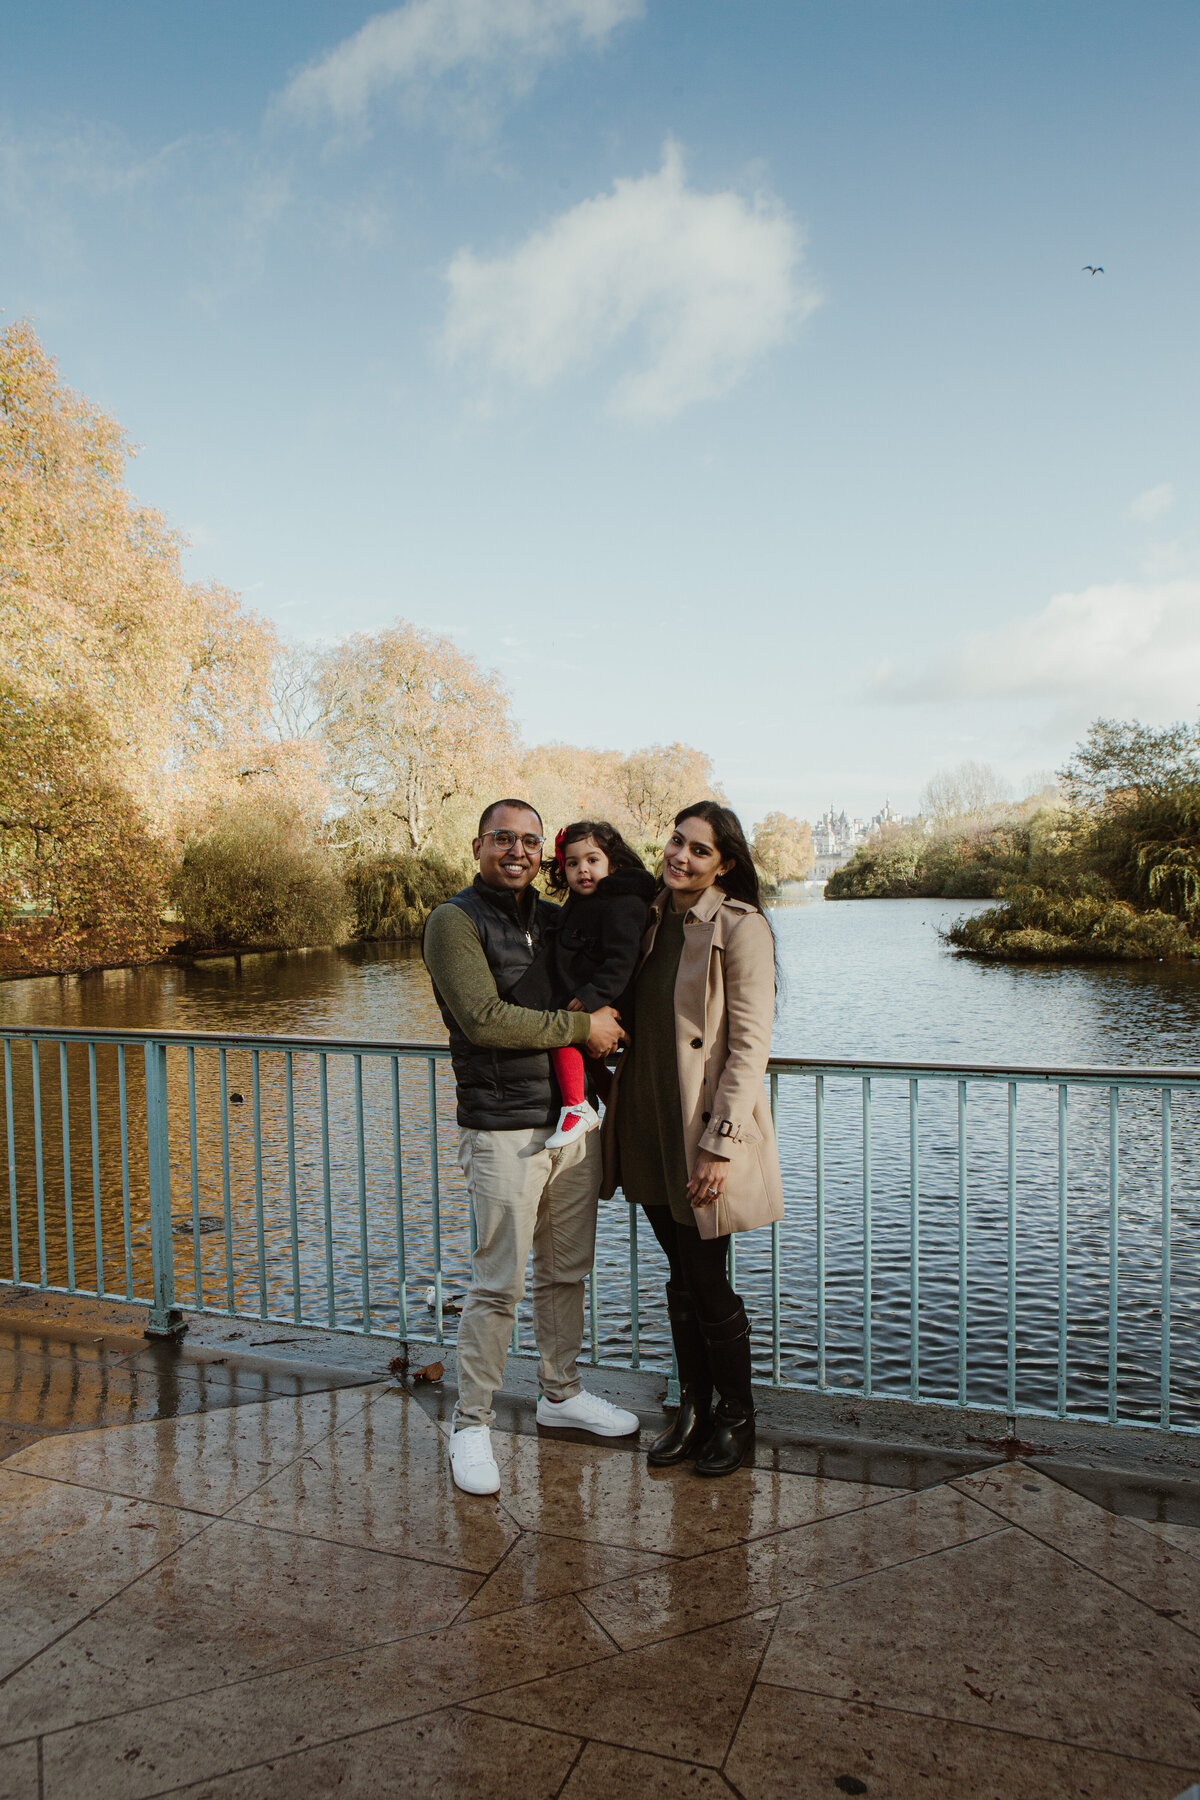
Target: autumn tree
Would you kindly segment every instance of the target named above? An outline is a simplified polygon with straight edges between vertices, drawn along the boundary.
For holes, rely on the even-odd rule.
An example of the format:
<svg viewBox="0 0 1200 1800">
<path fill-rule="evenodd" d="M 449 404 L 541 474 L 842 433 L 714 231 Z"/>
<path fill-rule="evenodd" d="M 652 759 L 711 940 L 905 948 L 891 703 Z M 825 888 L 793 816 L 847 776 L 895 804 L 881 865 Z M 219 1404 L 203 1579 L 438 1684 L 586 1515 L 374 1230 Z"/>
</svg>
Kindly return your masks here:
<svg viewBox="0 0 1200 1800">
<path fill-rule="evenodd" d="M 10 966 L 72 970 L 154 955 L 163 943 L 161 921 L 168 875 L 168 849 L 135 799 L 111 774 L 114 750 L 94 710 L 53 696 L 36 702 L 11 682 L 0 679 L 0 922 L 5 958 Z"/>
<path fill-rule="evenodd" d="M 228 779 L 252 743 L 265 692 L 271 635 L 223 589 L 187 583 L 181 573 L 179 540 L 156 512 L 137 503 L 123 485 L 130 448 L 118 424 L 65 386 L 27 323 L 0 332 L 0 651 L 6 743 L 0 782 L 7 905 L 36 916 L 42 966 L 71 967 L 153 953 L 171 835 L 183 796 Z M 5 935 L 20 950 L 30 934 L 10 923 Z"/>
<path fill-rule="evenodd" d="M 403 623 L 375 634 L 355 634 L 323 656 L 317 676 L 323 735 L 336 788 L 346 809 L 344 824 L 347 843 L 364 850 L 399 848 L 420 854 L 435 843 L 456 801 L 476 800 L 495 769 L 513 759 L 514 745 L 507 695 L 497 679 L 445 638 Z"/>
<path fill-rule="evenodd" d="M 755 862 L 772 885 L 778 886 L 787 881 L 801 880 L 810 874 L 814 865 L 814 858 L 811 829 L 807 821 L 799 821 L 778 810 L 767 814 L 753 829 L 752 850 Z"/>
<path fill-rule="evenodd" d="M 349 929 L 351 905 L 337 858 L 303 809 L 280 788 L 258 791 L 248 790 L 213 801 L 199 828 L 189 834 L 171 887 L 189 945 L 198 950 L 249 944 L 293 947 L 336 943 Z"/>
<path fill-rule="evenodd" d="M 60 699 L 96 713 L 109 742 L 112 776 L 160 825 L 169 817 L 182 789 L 222 775 L 255 737 L 269 670 L 271 633 L 222 588 L 185 582 L 180 567 L 180 541 L 156 512 L 135 502 L 123 485 L 131 448 L 118 424 L 64 385 L 28 324 L 15 324 L 0 335 L 0 648 L 9 680 L 34 701 Z"/>
<path fill-rule="evenodd" d="M 990 765 L 970 758 L 950 769 L 937 772 L 925 786 L 919 800 L 919 812 L 937 826 L 945 826 L 956 820 L 984 820 L 1012 799 L 1011 785 Z"/>
<path fill-rule="evenodd" d="M 323 653 L 311 644 L 280 641 L 275 644 L 269 681 L 269 732 L 276 740 L 286 742 L 315 741 L 320 738 L 323 724 L 324 703 L 318 686 Z"/>
<path fill-rule="evenodd" d="M 525 751 L 517 766 L 512 791 L 535 804 L 551 831 L 580 818 L 604 818 L 623 831 L 633 829 L 623 801 L 622 770 L 624 760 L 619 752 L 582 748 L 557 741 Z"/>
<path fill-rule="evenodd" d="M 650 842 L 664 837 L 677 812 L 685 805 L 705 798 L 723 800 L 723 795 L 714 778 L 711 760 L 705 753 L 677 742 L 669 745 L 658 745 L 635 751 L 625 758 L 621 768 L 620 797 L 623 808 L 642 837 Z"/>
</svg>

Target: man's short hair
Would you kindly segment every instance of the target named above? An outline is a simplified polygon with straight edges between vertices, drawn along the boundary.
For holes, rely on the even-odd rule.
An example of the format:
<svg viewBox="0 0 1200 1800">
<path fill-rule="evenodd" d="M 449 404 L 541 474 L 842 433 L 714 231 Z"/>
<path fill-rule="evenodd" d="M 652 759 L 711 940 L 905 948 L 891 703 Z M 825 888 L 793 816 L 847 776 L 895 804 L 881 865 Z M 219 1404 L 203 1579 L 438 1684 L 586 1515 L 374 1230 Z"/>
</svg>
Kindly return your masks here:
<svg viewBox="0 0 1200 1800">
<path fill-rule="evenodd" d="M 480 817 L 477 835 L 481 838 L 488 828 L 492 817 L 501 809 L 508 808 L 527 811 L 537 818 L 540 826 L 545 827 L 536 807 L 526 800 L 512 797 L 508 797 L 493 801 L 485 809 Z"/>
</svg>

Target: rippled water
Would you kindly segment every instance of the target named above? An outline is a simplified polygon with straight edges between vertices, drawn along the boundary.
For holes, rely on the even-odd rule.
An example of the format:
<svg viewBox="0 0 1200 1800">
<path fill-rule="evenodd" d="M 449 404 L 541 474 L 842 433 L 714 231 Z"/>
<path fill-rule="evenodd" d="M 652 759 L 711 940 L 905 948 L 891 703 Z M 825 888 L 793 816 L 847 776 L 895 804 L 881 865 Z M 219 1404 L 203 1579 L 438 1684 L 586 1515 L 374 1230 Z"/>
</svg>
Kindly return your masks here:
<svg viewBox="0 0 1200 1800">
<path fill-rule="evenodd" d="M 405 1305 L 413 1336 L 437 1329 L 422 1292 L 434 1279 L 428 1078 L 425 1063 L 364 1058 L 359 1101 L 352 1058 L 328 1057 L 324 1133 L 317 1057 L 295 1057 L 290 1138 L 284 1058 L 261 1056 L 256 1127 L 250 1054 L 231 1050 L 222 1081 L 214 1053 L 197 1052 L 190 1100 L 185 1057 L 172 1052 L 169 1076 L 178 1293 L 190 1304 L 197 1276 L 207 1303 L 290 1318 L 297 1275 L 305 1319 L 351 1325 L 398 1329 L 397 1154 L 404 1195 Z M 999 967 L 959 960 L 943 947 L 936 929 L 969 907 L 917 901 L 779 906 L 774 913 L 784 982 L 774 1041 L 778 1055 L 1065 1065 L 1200 1065 L 1200 971 L 1154 966 L 1067 969 Z M 212 959 L 193 965 L 0 985 L 2 1023 L 270 1032 L 397 1042 L 443 1038 L 422 963 L 404 947 Z M 961 1316 L 957 1086 L 925 1082 L 919 1096 L 920 1389 L 950 1399 L 959 1391 L 960 1330 L 965 1320 L 968 1399 L 995 1405 L 1006 1393 L 1008 1089 L 970 1084 L 965 1188 L 967 1305 Z M 96 1053 L 96 1143 L 92 1143 L 86 1051 L 68 1052 L 69 1137 L 78 1285 L 95 1284 L 95 1214 L 100 1218 L 106 1290 L 126 1292 L 126 1189 L 130 1288 L 142 1295 L 148 1286 L 143 1090 L 139 1055 L 130 1052 L 125 1083 L 131 1157 L 123 1184 L 116 1053 Z M 1066 1399 L 1073 1410 L 1102 1410 L 1108 1369 L 1111 1285 L 1108 1092 L 1074 1088 L 1068 1118 L 1065 1290 L 1069 1326 Z M 1055 1405 L 1059 1290 L 1058 1090 L 1020 1087 L 1015 1118 L 1016 1382 L 1022 1404 Z M 1156 1093 L 1127 1092 L 1120 1103 L 1117 1292 L 1121 1326 L 1117 1365 L 1123 1414 L 1152 1417 L 1158 1403 L 1161 1271 L 1160 1101 Z M 908 1083 L 874 1080 L 871 1095 L 871 1372 L 876 1391 L 906 1392 L 912 1371 L 910 1097 Z M 857 1388 L 864 1378 L 863 1097 L 859 1080 L 825 1081 L 826 1379 Z M 779 1131 L 788 1202 L 780 1257 L 781 1376 L 817 1378 L 814 1082 L 810 1077 L 780 1080 Z M 18 1046 L 13 1061 L 18 1239 L 23 1277 L 67 1280 L 59 1062 L 55 1048 L 41 1053 L 43 1245 L 39 1246 L 32 1087 L 28 1051 Z M 1200 1107 L 1177 1089 L 1172 1126 L 1172 1283 L 1175 1419 L 1200 1423 L 1200 1210 L 1196 1196 Z M 618 1201 L 602 1208 L 594 1332 L 600 1356 L 625 1361 L 631 1353 L 628 1209 Z M 451 1084 L 444 1066 L 437 1077 L 441 1256 L 447 1295 L 465 1287 L 470 1229 L 455 1149 Z M 753 1312 L 759 1371 L 771 1371 L 769 1233 L 740 1241 L 738 1278 Z M 656 1365 L 666 1357 L 658 1252 L 643 1227 L 639 1235 L 640 1358 Z M 228 1182 L 230 1229 L 190 1234 L 193 1179 L 200 1219 L 222 1220 Z M 262 1228 L 255 1202 L 256 1132 L 261 1146 Z M 189 1105 L 197 1118 L 195 1170 L 187 1147 Z"/>
</svg>

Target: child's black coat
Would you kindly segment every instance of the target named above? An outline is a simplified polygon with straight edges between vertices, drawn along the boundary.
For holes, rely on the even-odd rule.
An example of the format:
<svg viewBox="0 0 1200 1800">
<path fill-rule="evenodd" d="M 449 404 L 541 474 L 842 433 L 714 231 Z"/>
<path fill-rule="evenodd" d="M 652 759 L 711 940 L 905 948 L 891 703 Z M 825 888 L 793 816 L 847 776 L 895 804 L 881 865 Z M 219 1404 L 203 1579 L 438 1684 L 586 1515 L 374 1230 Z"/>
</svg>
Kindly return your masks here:
<svg viewBox="0 0 1200 1800">
<path fill-rule="evenodd" d="M 552 956 L 556 987 L 567 1001 L 577 997 L 586 1011 L 594 1011 L 605 1005 L 619 1006 L 634 977 L 650 904 L 658 888 L 652 876 L 643 869 L 618 870 L 598 883 L 590 897 L 570 893 L 553 936 Z"/>
<path fill-rule="evenodd" d="M 593 893 L 585 897 L 570 893 L 551 932 L 548 955 L 535 963 L 508 997 L 519 1004 L 540 1008 L 563 1006 L 576 997 L 587 1012 L 609 1005 L 616 1006 L 625 1020 L 649 906 L 658 888 L 654 878 L 644 869 L 617 870 L 598 883 Z"/>
</svg>

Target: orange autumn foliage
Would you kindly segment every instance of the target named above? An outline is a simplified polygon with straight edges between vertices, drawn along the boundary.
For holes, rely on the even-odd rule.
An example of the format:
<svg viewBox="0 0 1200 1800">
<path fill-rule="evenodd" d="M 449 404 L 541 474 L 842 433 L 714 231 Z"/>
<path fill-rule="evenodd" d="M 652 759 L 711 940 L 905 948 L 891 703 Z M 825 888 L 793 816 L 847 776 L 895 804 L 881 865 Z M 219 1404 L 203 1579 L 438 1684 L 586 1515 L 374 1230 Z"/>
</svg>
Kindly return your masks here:
<svg viewBox="0 0 1200 1800">
<path fill-rule="evenodd" d="M 64 970 L 139 959 L 161 948 L 163 896 L 168 867 L 167 849 L 134 799 L 108 772 L 114 759 L 95 716 L 79 705 L 53 698 L 34 703 L 6 682 L 0 690 L 0 908 L 9 921 L 3 944 L 10 969 L 53 967 Z"/>
<path fill-rule="evenodd" d="M 342 814 L 344 840 L 362 855 L 397 848 L 420 855 L 435 845 L 462 795 L 470 795 L 478 812 L 478 797 L 499 781 L 516 745 L 507 695 L 495 677 L 446 638 L 401 621 L 389 630 L 348 636 L 319 659 L 314 680 L 323 737 Z"/>
<path fill-rule="evenodd" d="M 39 965 L 66 969 L 153 955 L 159 947 L 170 839 L 181 808 L 235 778 L 237 764 L 252 755 L 265 705 L 272 637 L 225 589 L 188 583 L 181 572 L 179 540 L 155 510 L 139 505 L 123 485 L 131 449 L 119 425 L 65 385 L 28 324 L 19 322 L 0 334 L 0 658 L 5 749 L 0 761 L 0 938 L 19 948 L 35 937 Z"/>
</svg>

